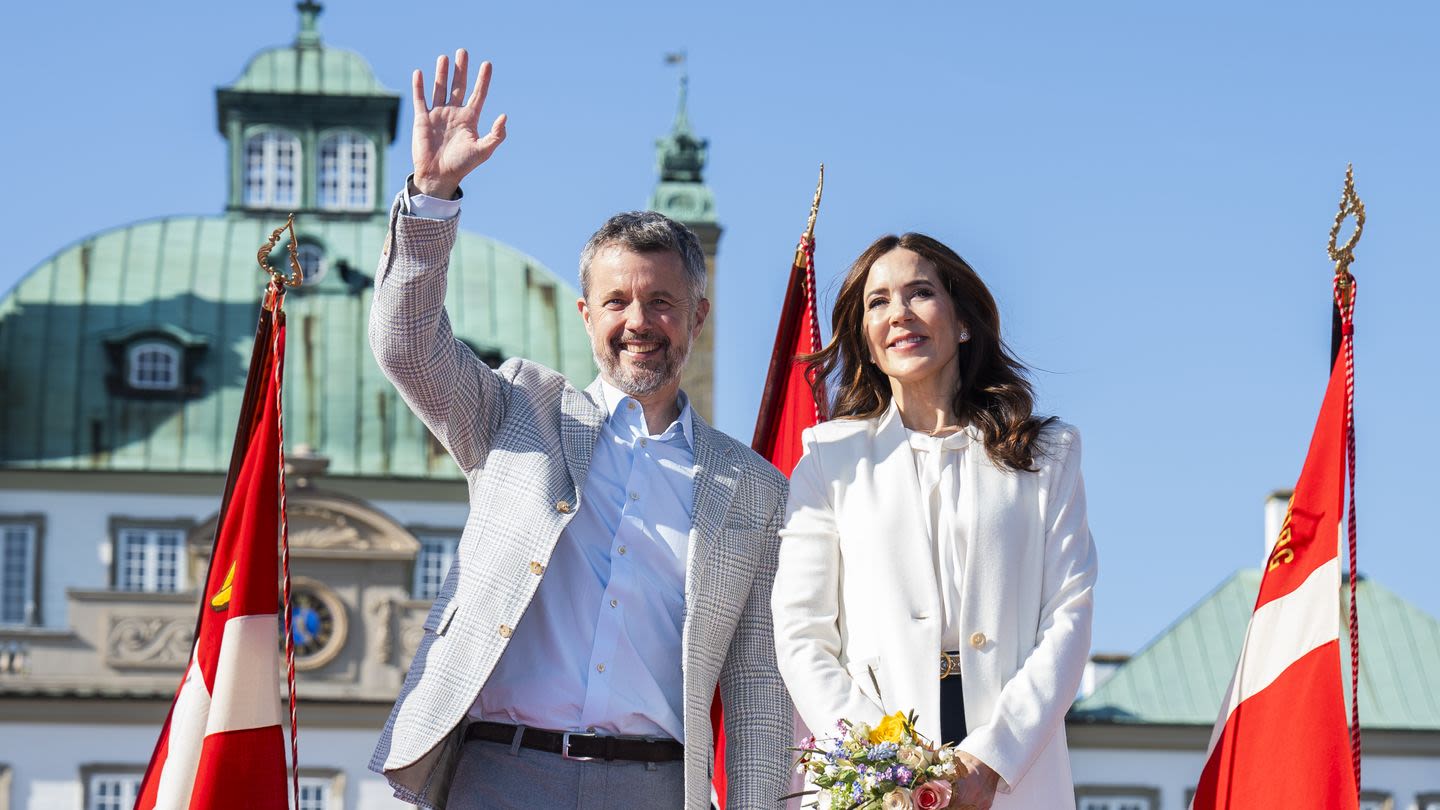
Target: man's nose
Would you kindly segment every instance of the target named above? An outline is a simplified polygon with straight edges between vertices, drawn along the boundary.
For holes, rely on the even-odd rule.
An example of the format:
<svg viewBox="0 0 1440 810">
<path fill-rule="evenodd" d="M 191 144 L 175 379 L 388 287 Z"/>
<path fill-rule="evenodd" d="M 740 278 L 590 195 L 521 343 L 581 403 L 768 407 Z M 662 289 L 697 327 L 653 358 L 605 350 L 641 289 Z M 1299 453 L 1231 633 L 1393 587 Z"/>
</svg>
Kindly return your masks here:
<svg viewBox="0 0 1440 810">
<path fill-rule="evenodd" d="M 627 330 L 634 332 L 638 332 L 642 331 L 648 322 L 648 311 L 644 304 L 639 300 L 635 300 L 628 305 L 625 311 L 625 326 Z"/>
</svg>

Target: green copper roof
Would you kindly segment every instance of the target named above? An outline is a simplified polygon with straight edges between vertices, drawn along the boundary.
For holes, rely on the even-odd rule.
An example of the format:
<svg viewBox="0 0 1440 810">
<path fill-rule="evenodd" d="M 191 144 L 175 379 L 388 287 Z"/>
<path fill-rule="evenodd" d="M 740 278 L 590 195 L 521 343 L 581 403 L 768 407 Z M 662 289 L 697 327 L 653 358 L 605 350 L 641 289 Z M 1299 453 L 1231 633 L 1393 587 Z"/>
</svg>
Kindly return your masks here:
<svg viewBox="0 0 1440 810">
<path fill-rule="evenodd" d="M 136 223 L 88 237 L 64 249 L 30 272 L 0 302 L 0 467 L 87 470 L 225 472 L 265 278 L 255 265 L 255 252 L 278 222 L 258 216 L 172 217 Z M 308 444 L 331 459 L 328 476 L 458 477 L 455 467 L 379 371 L 368 347 L 366 325 L 372 291 L 369 285 L 385 233 L 384 216 L 354 220 L 314 217 L 297 222 L 300 239 L 323 247 L 329 269 L 314 288 L 287 295 L 288 339 L 285 396 L 287 445 Z M 447 303 L 456 334 L 482 352 L 530 358 L 562 371 L 578 384 L 588 384 L 595 372 L 586 334 L 570 304 L 578 294 L 530 257 L 490 239 L 462 232 L 454 252 Z M 118 374 L 113 344 L 145 334 L 161 335 L 196 355 L 195 388 L 188 398 L 142 398 L 112 395 L 106 377 Z"/>
<path fill-rule="evenodd" d="M 337 95 L 352 96 L 389 96 L 393 94 L 379 83 L 367 61 L 357 53 L 322 45 L 315 20 L 321 9 L 318 3 L 302 2 L 297 7 L 300 12 L 300 30 L 292 46 L 273 48 L 262 51 L 251 60 L 238 80 L 229 89 L 239 92 L 282 94 Z"/>
<path fill-rule="evenodd" d="M 1243 569 L 1229 578 L 1126 663 L 1090 695 L 1078 701 L 1070 711 L 1071 721 L 1129 724 L 1155 724 L 1214 725 L 1224 692 L 1228 688 L 1260 585 L 1260 571 Z M 1440 672 L 1440 620 L 1426 615 L 1374 581 L 1362 578 L 1356 591 L 1361 633 L 1360 712 L 1362 728 L 1440 730 L 1440 690 L 1435 689 L 1435 673 Z M 1348 608 L 1348 585 L 1343 587 L 1336 606 Z M 1343 665 L 1348 673 L 1349 646 L 1342 642 Z M 1347 706 L 1349 676 L 1344 676 Z"/>
</svg>

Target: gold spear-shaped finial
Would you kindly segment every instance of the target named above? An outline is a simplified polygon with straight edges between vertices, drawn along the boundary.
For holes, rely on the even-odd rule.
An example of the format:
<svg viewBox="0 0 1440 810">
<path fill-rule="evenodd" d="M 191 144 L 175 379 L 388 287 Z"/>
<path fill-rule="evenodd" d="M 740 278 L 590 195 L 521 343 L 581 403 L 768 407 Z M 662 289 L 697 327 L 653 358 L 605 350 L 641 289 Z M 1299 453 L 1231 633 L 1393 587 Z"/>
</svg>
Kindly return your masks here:
<svg viewBox="0 0 1440 810">
<path fill-rule="evenodd" d="M 819 176 L 805 232 L 797 249 L 795 266 L 804 266 L 806 262 L 805 253 L 806 245 L 813 243 L 813 235 L 823 191 L 824 175 L 824 166 L 822 163 L 819 168 Z"/>
<path fill-rule="evenodd" d="M 1362 234 L 1365 222 L 1365 207 L 1355 190 L 1353 171 L 1353 164 L 1347 164 L 1346 178 L 1337 214 L 1329 234 L 1328 249 L 1329 256 L 1335 263 L 1335 276 L 1340 289 L 1341 306 L 1349 308 L 1350 303 L 1352 277 L 1348 269 L 1354 260 L 1354 250 Z M 1355 229 L 1343 246 L 1337 247 L 1339 233 L 1345 219 L 1353 214 L 1355 221 Z"/>
</svg>

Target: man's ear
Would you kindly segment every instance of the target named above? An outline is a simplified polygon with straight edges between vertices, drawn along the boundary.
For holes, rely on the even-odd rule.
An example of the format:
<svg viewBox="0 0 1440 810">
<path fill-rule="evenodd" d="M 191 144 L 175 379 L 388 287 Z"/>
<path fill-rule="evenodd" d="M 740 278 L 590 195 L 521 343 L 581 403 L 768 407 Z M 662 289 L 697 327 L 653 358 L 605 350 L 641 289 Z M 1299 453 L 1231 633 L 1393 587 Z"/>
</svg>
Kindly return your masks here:
<svg viewBox="0 0 1440 810">
<path fill-rule="evenodd" d="M 707 318 L 710 308 L 710 302 L 708 298 L 701 298 L 696 307 L 696 316 L 691 338 L 693 340 L 698 337 Z"/>
<path fill-rule="evenodd" d="M 584 297 L 581 297 L 576 300 L 577 309 L 581 316 L 588 334 L 592 332 L 592 328 L 589 309 L 586 301 Z"/>
</svg>

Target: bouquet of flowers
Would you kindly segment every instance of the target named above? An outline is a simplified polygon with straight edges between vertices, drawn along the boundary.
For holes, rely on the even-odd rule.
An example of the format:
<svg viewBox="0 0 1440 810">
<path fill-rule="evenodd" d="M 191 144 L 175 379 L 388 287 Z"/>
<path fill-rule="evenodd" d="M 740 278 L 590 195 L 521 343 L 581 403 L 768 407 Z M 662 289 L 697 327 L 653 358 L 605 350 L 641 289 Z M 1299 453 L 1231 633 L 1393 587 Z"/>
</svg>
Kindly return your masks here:
<svg viewBox="0 0 1440 810">
<path fill-rule="evenodd" d="M 897 712 L 886 717 L 876 726 L 842 720 L 837 723 L 838 736 L 822 738 L 810 737 L 800 742 L 797 771 L 808 774 L 811 782 L 819 789 L 815 807 L 827 810 L 939 810 L 950 805 L 953 782 L 958 775 L 954 746 L 937 745 L 915 731 L 915 715 Z"/>
</svg>

